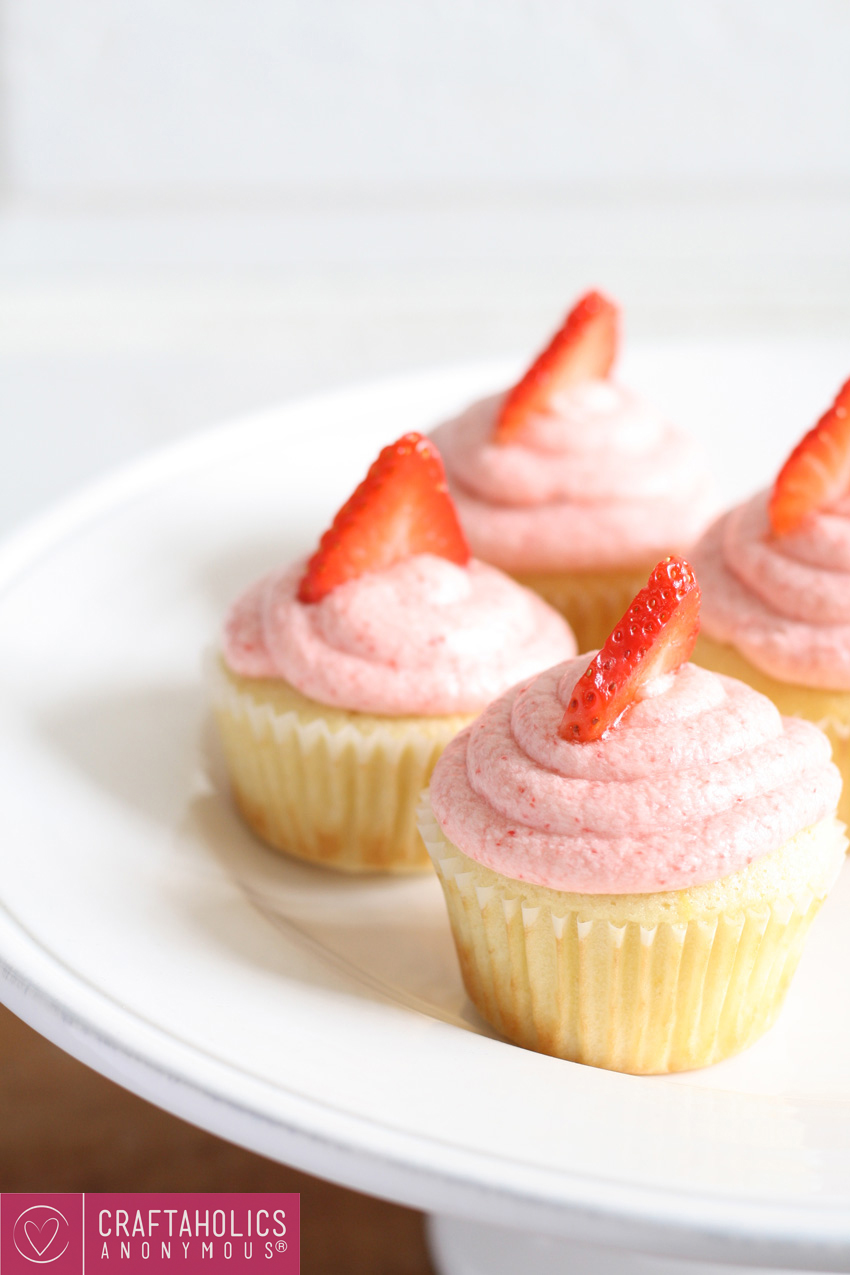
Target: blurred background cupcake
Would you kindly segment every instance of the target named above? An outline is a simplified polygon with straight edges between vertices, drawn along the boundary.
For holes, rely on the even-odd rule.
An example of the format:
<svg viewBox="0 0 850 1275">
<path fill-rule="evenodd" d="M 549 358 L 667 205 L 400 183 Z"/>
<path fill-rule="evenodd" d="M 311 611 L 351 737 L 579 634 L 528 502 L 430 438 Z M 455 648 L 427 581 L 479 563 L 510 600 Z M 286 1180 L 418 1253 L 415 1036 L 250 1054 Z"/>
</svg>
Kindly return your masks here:
<svg viewBox="0 0 850 1275">
<path fill-rule="evenodd" d="M 850 822 L 850 382 L 846 382 L 833 403 L 790 454 L 772 487 L 720 517 L 693 552 L 693 561 L 703 588 L 703 624 L 694 659 L 706 667 L 738 677 L 770 697 L 782 713 L 807 718 L 827 733 L 845 782 L 839 813 Z"/>
<path fill-rule="evenodd" d="M 703 448 L 611 377 L 620 341 L 619 307 L 596 291 L 579 298 L 554 338 L 511 389 L 475 403 L 458 417 L 439 426 L 433 435 L 441 450 L 462 523 L 475 553 L 537 591 L 568 618 L 582 650 L 599 647 L 661 556 L 687 549 L 705 528 L 714 505 Z"/>
</svg>

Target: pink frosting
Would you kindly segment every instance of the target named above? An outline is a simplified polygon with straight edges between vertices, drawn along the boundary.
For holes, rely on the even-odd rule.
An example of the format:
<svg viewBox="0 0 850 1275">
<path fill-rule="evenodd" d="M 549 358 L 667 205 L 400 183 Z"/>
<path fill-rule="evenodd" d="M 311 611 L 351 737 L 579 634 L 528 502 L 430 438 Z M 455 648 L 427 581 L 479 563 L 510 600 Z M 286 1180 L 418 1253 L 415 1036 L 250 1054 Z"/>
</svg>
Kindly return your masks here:
<svg viewBox="0 0 850 1275">
<path fill-rule="evenodd" d="M 566 891 L 586 893 L 644 893 L 683 888 L 723 878 L 776 849 L 797 832 L 835 811 L 842 781 L 830 758 L 830 742 L 815 726 L 798 719 L 782 718 L 769 700 L 742 683 L 688 664 L 648 685 L 648 693 L 600 740 L 579 745 L 559 739 L 557 729 L 576 682 L 587 666 L 587 654 L 550 669 L 502 696 L 450 744 L 434 771 L 430 793 L 435 816 L 445 835 L 470 857 L 507 876 Z"/>
<path fill-rule="evenodd" d="M 334 589 L 316 604 L 299 603 L 296 591 L 305 566 L 302 562 L 262 579 L 237 601 L 227 620 L 223 653 L 231 670 L 248 678 L 283 678 L 302 693 L 322 703 L 351 710 L 387 715 L 438 715 L 475 713 L 508 687 L 554 661 L 573 654 L 577 646 L 567 623 L 538 597 L 493 568 L 474 560 L 462 567 L 430 554 L 421 554 L 379 572 L 367 573 Z"/>
<path fill-rule="evenodd" d="M 812 514 L 797 531 L 777 538 L 771 531 L 767 512 L 769 492 L 764 492 L 718 519 L 690 556 L 702 588 L 702 627 L 709 636 L 736 647 L 751 663 L 776 679 L 822 689 L 850 690 L 850 497 L 828 510 Z"/>
<path fill-rule="evenodd" d="M 632 394 L 611 381 L 590 381 L 570 387 L 554 400 L 551 413 L 530 417 L 521 439 L 513 443 L 493 442 L 494 427 L 503 394 L 479 402 L 432 432 L 442 456 L 458 510 L 474 553 L 512 572 L 641 567 L 675 550 L 685 550 L 704 529 L 712 512 L 711 489 L 701 451 L 693 440 L 655 415 Z"/>
</svg>

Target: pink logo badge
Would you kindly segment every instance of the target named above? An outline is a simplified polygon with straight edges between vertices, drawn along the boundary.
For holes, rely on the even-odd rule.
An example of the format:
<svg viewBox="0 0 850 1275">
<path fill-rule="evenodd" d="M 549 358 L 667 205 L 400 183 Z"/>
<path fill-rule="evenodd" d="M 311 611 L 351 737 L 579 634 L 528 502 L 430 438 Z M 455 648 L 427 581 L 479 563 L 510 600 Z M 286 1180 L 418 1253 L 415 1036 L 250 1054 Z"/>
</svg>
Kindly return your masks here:
<svg viewBox="0 0 850 1275">
<path fill-rule="evenodd" d="M 46 1275 L 95 1275 L 96 1270 L 115 1275 L 208 1275 L 221 1270 L 243 1273 L 255 1268 L 258 1275 L 298 1275 L 300 1268 L 300 1196 L 296 1193 L 123 1193 L 0 1194 L 0 1275 L 33 1275 L 38 1267 L 50 1267 Z"/>
<path fill-rule="evenodd" d="M 81 1194 L 44 1193 L 4 1194 L 0 1198 L 0 1269 L 3 1275 L 33 1275 L 38 1268 L 49 1268 L 51 1275 L 83 1275 L 83 1219 Z"/>
</svg>

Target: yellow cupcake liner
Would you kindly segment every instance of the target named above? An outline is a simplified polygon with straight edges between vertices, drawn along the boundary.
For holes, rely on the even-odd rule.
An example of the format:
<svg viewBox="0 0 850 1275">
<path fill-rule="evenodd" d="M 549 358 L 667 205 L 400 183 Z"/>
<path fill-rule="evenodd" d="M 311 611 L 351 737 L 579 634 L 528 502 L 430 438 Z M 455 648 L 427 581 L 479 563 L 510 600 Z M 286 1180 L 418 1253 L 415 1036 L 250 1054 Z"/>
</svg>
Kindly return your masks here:
<svg viewBox="0 0 850 1275">
<path fill-rule="evenodd" d="M 515 580 L 538 594 L 565 617 L 574 632 L 580 652 L 601 647 L 615 626 L 622 618 L 638 591 L 644 587 L 657 562 L 653 561 L 644 567 L 637 567 L 621 571 L 595 572 L 512 573 Z"/>
<path fill-rule="evenodd" d="M 416 804 L 445 745 L 472 717 L 461 716 L 391 719 L 324 708 L 283 683 L 252 682 L 233 675 L 217 657 L 208 664 L 211 695 L 235 801 L 248 826 L 270 846 L 304 860 L 350 873 L 429 871 L 431 864 L 416 827 Z"/>
<path fill-rule="evenodd" d="M 420 828 L 443 888 L 467 994 L 485 1019 L 515 1045 L 569 1060 L 633 1074 L 667 1073 L 703 1067 L 745 1049 L 771 1026 L 779 1011 L 800 956 L 805 934 L 837 875 L 845 854 L 844 826 L 830 819 L 800 834 L 770 858 L 767 872 L 762 863 L 729 877 L 731 909 L 717 909 L 719 883 L 661 895 L 590 896 L 564 893 L 505 877 L 468 858 L 443 836 L 426 801 L 420 809 Z M 795 889 L 764 896 L 764 878 Z"/>
<path fill-rule="evenodd" d="M 837 816 L 850 825 L 850 692 L 825 690 L 780 681 L 761 671 L 735 648 L 718 642 L 701 632 L 692 659 L 696 663 L 713 671 L 738 678 L 772 700 L 782 715 L 799 717 L 814 723 L 827 735 L 832 745 L 833 759 L 842 776 L 843 786 Z"/>
</svg>

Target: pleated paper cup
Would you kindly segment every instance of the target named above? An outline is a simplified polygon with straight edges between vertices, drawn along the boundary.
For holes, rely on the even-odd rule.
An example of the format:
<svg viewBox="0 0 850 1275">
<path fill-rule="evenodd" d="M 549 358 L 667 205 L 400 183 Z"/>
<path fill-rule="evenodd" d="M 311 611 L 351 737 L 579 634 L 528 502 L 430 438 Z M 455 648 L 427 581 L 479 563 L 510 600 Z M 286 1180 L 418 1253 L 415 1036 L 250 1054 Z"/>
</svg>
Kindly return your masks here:
<svg viewBox="0 0 850 1275">
<path fill-rule="evenodd" d="M 305 860 L 347 872 L 406 872 L 430 870 L 430 862 L 416 827 L 416 804 L 443 749 L 455 734 L 473 719 L 469 716 L 388 718 L 334 709 L 307 698 L 286 682 L 241 678 L 228 669 L 219 656 L 208 662 L 213 705 L 235 800 L 247 824 L 271 847 Z"/>
<path fill-rule="evenodd" d="M 564 616 L 573 630 L 580 652 L 596 649 L 602 646 L 637 594 L 646 584 L 649 576 L 656 565 L 655 560 L 643 567 L 617 571 L 558 572 L 544 573 L 511 573 L 517 582 L 537 593 Z"/>
<path fill-rule="evenodd" d="M 838 810 L 839 819 L 850 825 L 850 692 L 818 689 L 778 680 L 758 669 L 740 652 L 701 633 L 691 660 L 710 670 L 737 678 L 768 697 L 783 715 L 799 717 L 814 723 L 829 737 L 832 746 L 833 760 L 841 773 L 843 784 Z"/>
<path fill-rule="evenodd" d="M 420 809 L 420 829 L 442 884 L 466 990 L 482 1016 L 510 1041 L 529 1049 L 581 1063 L 634 1074 L 668 1073 L 702 1067 L 739 1052 L 758 1038 L 776 1019 L 800 956 L 806 932 L 840 870 L 846 847 L 843 825 L 831 818 L 798 834 L 778 851 L 721 881 L 680 891 L 638 895 L 585 895 L 562 892 L 505 877 L 467 857 L 441 833 L 426 798 Z"/>
</svg>

